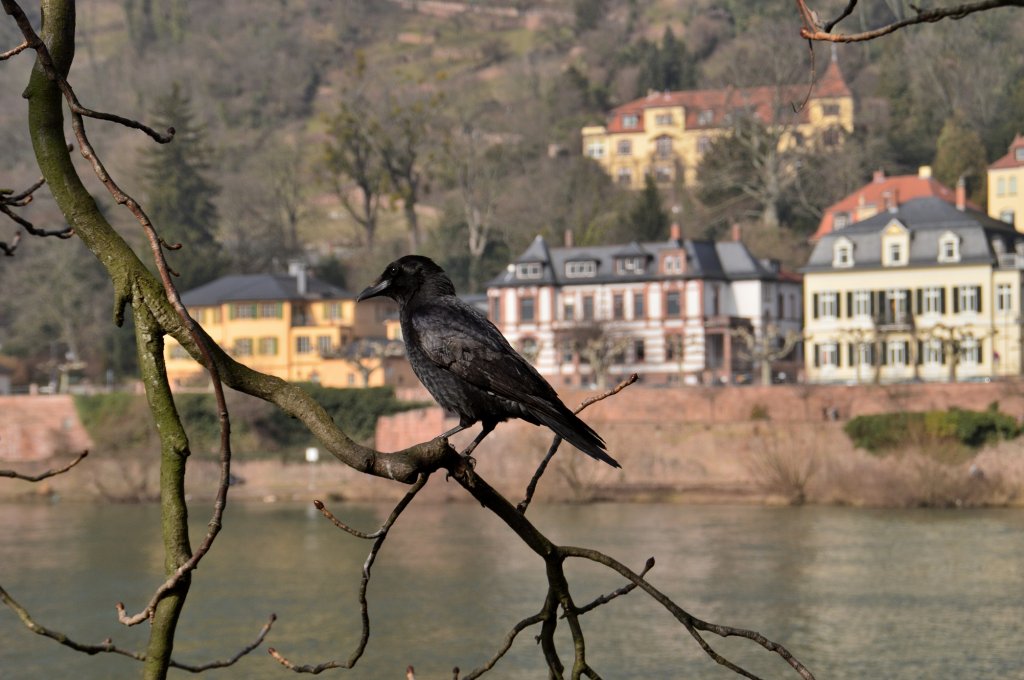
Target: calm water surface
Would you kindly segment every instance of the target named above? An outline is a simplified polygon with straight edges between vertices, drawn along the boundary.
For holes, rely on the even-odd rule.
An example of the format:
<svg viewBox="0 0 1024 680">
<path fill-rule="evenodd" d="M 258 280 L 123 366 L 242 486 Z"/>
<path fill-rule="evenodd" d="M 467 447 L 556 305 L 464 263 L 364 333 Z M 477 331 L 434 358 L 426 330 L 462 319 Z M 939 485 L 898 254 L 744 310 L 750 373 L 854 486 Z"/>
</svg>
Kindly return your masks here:
<svg viewBox="0 0 1024 680">
<path fill-rule="evenodd" d="M 600 548 L 638 569 L 649 555 L 658 558 L 650 579 L 691 613 L 717 622 L 753 628 L 786 646 L 821 679 L 1024 678 L 1024 510 L 884 511 L 831 508 L 784 508 L 610 504 L 585 506 L 537 506 L 529 512 L 557 542 Z M 414 505 L 398 522 L 378 559 L 370 589 L 372 636 L 366 654 L 354 671 L 328 671 L 336 677 L 401 680 L 407 664 L 414 664 L 419 680 L 450 678 L 450 667 L 474 668 L 491 656 L 514 623 L 538 611 L 544 599 L 543 564 L 475 504 Z M 192 664 L 231 656 L 254 637 L 272 611 L 279 616 L 267 643 L 301 664 L 346 658 L 359 637 L 357 587 L 368 544 L 339 532 L 310 506 L 235 504 L 228 507 L 224 531 L 196 574 L 180 626 L 175 657 Z M 122 647 L 144 648 L 145 625 L 127 630 L 116 622 L 114 604 L 122 599 L 133 613 L 142 607 L 159 581 L 162 551 L 152 535 L 159 523 L 156 506 L 0 505 L 0 582 L 42 623 L 91 644 L 110 636 Z M 670 616 L 636 592 L 584 617 L 589 659 L 604 678 L 734 678 L 705 657 Z M 137 663 L 109 655 L 83 656 L 28 632 L 8 609 L 0 606 L 0 679 L 71 678 L 78 680 L 139 677 Z M 530 628 L 488 678 L 546 678 Z M 782 662 L 739 641 L 711 639 L 714 646 L 765 677 L 796 677 Z M 293 678 L 260 648 L 233 667 L 208 674 L 220 678 Z M 596 568 L 578 566 L 571 573 L 577 603 L 622 584 Z M 370 530 L 383 521 L 389 507 L 337 503 L 331 508 L 349 523 Z M 201 538 L 209 509 L 194 506 L 194 542 Z"/>
</svg>

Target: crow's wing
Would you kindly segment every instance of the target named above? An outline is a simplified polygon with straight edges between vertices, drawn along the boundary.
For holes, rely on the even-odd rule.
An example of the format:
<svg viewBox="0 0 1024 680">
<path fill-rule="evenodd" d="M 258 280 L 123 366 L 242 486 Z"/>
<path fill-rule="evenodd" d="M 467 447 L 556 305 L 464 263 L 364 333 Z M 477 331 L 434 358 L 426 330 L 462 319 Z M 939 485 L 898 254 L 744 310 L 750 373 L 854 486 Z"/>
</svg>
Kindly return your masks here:
<svg viewBox="0 0 1024 680">
<path fill-rule="evenodd" d="M 557 398 L 556 393 L 531 364 L 515 351 L 496 327 L 479 312 L 456 298 L 454 303 L 448 301 L 420 306 L 410 318 L 419 346 L 432 362 L 478 388 L 509 400 L 532 405 L 533 401 L 546 402 Z"/>
<path fill-rule="evenodd" d="M 480 389 L 518 404 L 564 439 L 589 455 L 618 468 L 618 463 L 606 453 L 604 443 L 600 436 L 562 404 L 555 391 L 533 366 L 514 350 L 498 329 L 479 311 L 456 298 L 449 298 L 420 306 L 409 317 L 418 345 L 430 361 Z"/>
</svg>

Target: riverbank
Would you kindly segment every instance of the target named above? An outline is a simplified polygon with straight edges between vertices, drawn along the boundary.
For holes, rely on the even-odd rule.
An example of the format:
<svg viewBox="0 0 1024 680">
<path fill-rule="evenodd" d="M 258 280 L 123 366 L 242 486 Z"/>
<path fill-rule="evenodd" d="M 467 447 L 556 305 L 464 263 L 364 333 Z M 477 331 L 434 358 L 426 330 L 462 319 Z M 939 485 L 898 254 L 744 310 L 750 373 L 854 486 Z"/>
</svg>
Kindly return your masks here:
<svg viewBox="0 0 1024 680">
<path fill-rule="evenodd" d="M 592 501 L 785 504 L 805 503 L 875 507 L 932 507 L 1024 505 L 1024 439 L 990 445 L 968 459 L 951 460 L 946 452 L 918 447 L 881 457 L 855 448 L 841 428 L 847 418 L 867 413 L 957 407 L 982 409 L 994 402 L 1015 418 L 1024 411 L 1021 382 L 955 385 L 722 387 L 668 390 L 633 387 L 588 409 L 582 416 L 603 435 L 623 467 L 620 471 L 592 460 L 567 446 L 557 455 L 538 488 L 537 500 L 572 502 Z M 405 493 L 404 485 L 360 475 L 322 452 L 318 463 L 303 463 L 303 451 L 283 452 L 284 459 L 250 459 L 242 447 L 234 455 L 232 499 L 250 501 L 332 499 L 391 502 Z M 51 497 L 73 500 L 151 499 L 157 491 L 157 452 L 126 458 L 94 449 L 87 460 L 70 473 L 36 484 L 0 479 L 0 499 Z M 513 501 L 519 500 L 552 439 L 548 430 L 517 421 L 502 424 L 477 449 L 478 472 Z M 437 435 L 454 424 L 436 407 L 394 414 L 378 420 L 375 446 L 382 450 L 397 450 Z M 213 498 L 219 467 L 196 455 L 189 465 L 188 489 L 195 499 Z M 422 493 L 422 502 L 450 502 L 468 499 L 462 488 L 438 475 Z M 66 446 L 57 456 L 0 465 L 32 475 L 70 460 L 75 452 Z M 77 425 L 68 422 L 69 412 L 47 401 L 50 412 L 62 414 L 51 426 L 78 433 Z M 581 392 L 565 394 L 566 403 L 577 403 L 591 394 Z M 476 429 L 455 437 L 455 445 L 467 443 Z"/>
</svg>

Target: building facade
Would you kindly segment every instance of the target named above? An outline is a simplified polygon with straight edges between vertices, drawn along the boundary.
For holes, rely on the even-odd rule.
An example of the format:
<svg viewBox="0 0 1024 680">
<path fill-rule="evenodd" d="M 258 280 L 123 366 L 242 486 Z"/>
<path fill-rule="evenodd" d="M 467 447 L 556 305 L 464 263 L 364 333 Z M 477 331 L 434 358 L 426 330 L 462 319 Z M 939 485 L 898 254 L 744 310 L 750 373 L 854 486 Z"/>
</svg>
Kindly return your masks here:
<svg viewBox="0 0 1024 680">
<path fill-rule="evenodd" d="M 707 383 L 750 381 L 756 360 L 741 342 L 741 336 L 760 337 L 767 333 L 799 333 L 801 325 L 800 277 L 779 271 L 778 263 L 756 259 L 739 240 L 718 243 L 680 239 L 677 227 L 669 241 L 620 245 L 551 248 L 539 235 L 526 251 L 488 286 L 489 316 L 502 332 L 556 387 L 611 384 L 635 372 L 648 384 Z"/>
<path fill-rule="evenodd" d="M 808 382 L 884 382 L 980 379 L 1021 374 L 1022 286 L 1024 282 L 1024 237 L 1009 226 L 964 205 L 962 189 L 955 205 L 933 196 L 896 204 L 871 218 L 821 236 L 804 269 L 805 341 L 805 369 Z"/>
<path fill-rule="evenodd" d="M 237 360 L 255 370 L 290 381 L 309 381 L 332 387 L 354 387 L 416 384 L 400 344 L 387 340 L 385 322 L 394 312 L 394 304 L 384 299 L 370 299 L 357 305 L 353 294 L 309 276 L 303 267 L 293 267 L 289 275 L 254 274 L 226 276 L 184 293 L 181 298 L 192 316 L 215 341 Z M 169 338 L 164 352 L 168 376 L 174 388 L 201 387 L 207 384 L 206 372 L 177 342 Z"/>
<path fill-rule="evenodd" d="M 1017 134 L 1005 155 L 989 166 L 987 176 L 988 214 L 994 218 L 1012 225 L 1019 231 L 1024 232 L 1024 136 Z"/>
<path fill-rule="evenodd" d="M 799 112 L 793 112 L 792 102 L 802 102 L 807 96 L 806 85 L 664 92 L 656 92 L 613 109 L 604 124 L 585 127 L 581 131 L 583 153 L 599 163 L 610 176 L 621 185 L 636 189 L 643 187 L 645 175 L 651 175 L 660 184 L 671 184 L 679 179 L 686 185 L 695 185 L 698 164 L 714 140 L 730 133 L 739 115 L 750 115 L 767 126 L 783 129 L 779 141 L 780 147 L 803 146 L 836 146 L 853 130 L 854 118 L 853 98 L 836 62 L 833 58 L 825 72 L 816 82 L 809 98 Z"/>
</svg>

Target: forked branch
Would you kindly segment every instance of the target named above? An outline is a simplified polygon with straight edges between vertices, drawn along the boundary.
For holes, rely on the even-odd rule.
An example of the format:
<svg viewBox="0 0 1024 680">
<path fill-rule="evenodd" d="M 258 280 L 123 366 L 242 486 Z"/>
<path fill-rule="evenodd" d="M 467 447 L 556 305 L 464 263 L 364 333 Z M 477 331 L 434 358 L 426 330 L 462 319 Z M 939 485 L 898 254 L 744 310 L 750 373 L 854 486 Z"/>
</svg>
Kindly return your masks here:
<svg viewBox="0 0 1024 680">
<path fill-rule="evenodd" d="M 830 32 L 852 13 L 857 4 L 857 0 L 849 0 L 846 6 L 837 18 L 822 24 L 816 12 L 809 8 L 805 0 L 796 0 L 803 25 L 800 31 L 801 37 L 813 41 L 845 43 L 870 41 L 912 25 L 937 22 L 946 19 L 960 19 L 974 13 L 986 11 L 1002 7 L 1024 7 L 1024 0 L 984 0 L 925 10 L 913 5 L 914 15 L 871 30 L 846 34 Z"/>
</svg>

